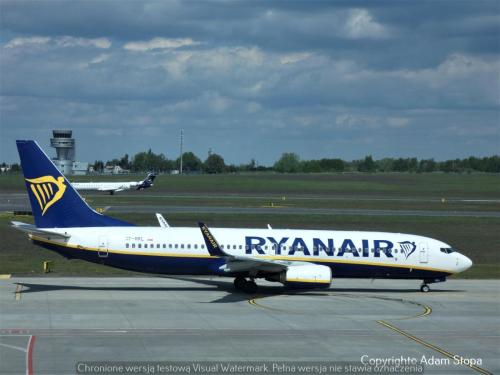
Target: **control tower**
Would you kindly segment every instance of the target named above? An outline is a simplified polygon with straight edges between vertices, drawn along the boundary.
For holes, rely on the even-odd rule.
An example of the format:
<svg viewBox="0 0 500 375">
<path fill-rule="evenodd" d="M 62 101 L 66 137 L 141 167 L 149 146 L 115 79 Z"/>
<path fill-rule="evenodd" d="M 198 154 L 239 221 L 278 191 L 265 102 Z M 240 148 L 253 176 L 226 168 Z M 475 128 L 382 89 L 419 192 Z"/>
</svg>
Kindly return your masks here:
<svg viewBox="0 0 500 375">
<path fill-rule="evenodd" d="M 72 130 L 53 130 L 53 138 L 51 138 L 51 146 L 56 148 L 57 156 L 53 160 L 54 164 L 58 167 L 61 172 L 66 175 L 71 175 L 73 172 L 73 165 L 75 158 L 75 141 L 72 137 Z"/>
</svg>

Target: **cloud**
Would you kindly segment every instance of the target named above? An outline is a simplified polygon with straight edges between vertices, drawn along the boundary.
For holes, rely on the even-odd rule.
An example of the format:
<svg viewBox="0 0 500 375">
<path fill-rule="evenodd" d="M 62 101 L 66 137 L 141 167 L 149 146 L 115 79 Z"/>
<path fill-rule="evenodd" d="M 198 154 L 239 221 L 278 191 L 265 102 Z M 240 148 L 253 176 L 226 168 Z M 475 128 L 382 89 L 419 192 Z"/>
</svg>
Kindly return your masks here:
<svg viewBox="0 0 500 375">
<path fill-rule="evenodd" d="M 409 118 L 399 117 L 391 117 L 387 118 L 387 123 L 388 123 L 390 127 L 397 128 L 404 128 L 408 126 L 410 122 L 410 120 Z"/>
<path fill-rule="evenodd" d="M 311 53 L 305 52 L 301 52 L 299 53 L 287 54 L 281 57 L 280 60 L 281 64 L 294 64 L 303 61 L 307 59 L 311 56 Z"/>
<path fill-rule="evenodd" d="M 56 45 L 60 47 L 91 47 L 103 49 L 109 49 L 112 44 L 110 40 L 106 38 L 98 38 L 90 39 L 78 37 L 67 36 L 63 36 L 55 39 Z"/>
<path fill-rule="evenodd" d="M 90 64 L 99 64 L 106 61 L 110 58 L 111 55 L 109 54 L 100 54 L 100 55 L 96 57 L 90 61 Z"/>
<path fill-rule="evenodd" d="M 126 50 L 138 52 L 145 52 L 153 50 L 162 49 L 175 49 L 190 46 L 195 46 L 201 43 L 194 41 L 190 38 L 185 38 L 173 39 L 157 37 L 147 41 L 139 41 L 126 43 L 123 47 Z"/>
<path fill-rule="evenodd" d="M 30 37 L 18 37 L 14 38 L 7 43 L 4 47 L 5 48 L 14 48 L 28 46 L 44 45 L 50 42 L 51 38 L 49 37 L 34 36 Z"/>
<path fill-rule="evenodd" d="M 53 38 L 40 36 L 34 36 L 30 37 L 16 37 L 9 41 L 4 47 L 7 48 L 12 48 L 39 45 L 46 45 L 52 42 L 57 46 L 65 48 L 68 47 L 91 47 L 103 49 L 109 49 L 111 46 L 111 42 L 106 38 L 98 38 L 90 39 L 78 37 L 66 36 Z"/>
<path fill-rule="evenodd" d="M 24 2 L 3 0 L 0 26 L 2 51 L 0 83 L 0 109 L 3 123 L 0 140 L 0 159 L 18 160 L 13 139 L 39 135 L 58 126 L 74 128 L 81 159 L 111 158 L 124 153 L 132 154 L 151 147 L 168 155 L 177 154 L 179 128 L 184 128 L 188 147 L 200 155 L 205 154 L 209 145 L 228 161 L 245 162 L 253 157 L 264 163 L 275 161 L 283 151 L 295 149 L 305 158 L 337 157 L 358 158 L 370 153 L 375 156 L 408 155 L 439 158 L 498 153 L 500 138 L 487 133 L 497 129 L 500 104 L 500 48 L 498 44 L 498 7 L 491 2 L 435 2 L 430 8 L 427 2 L 320 1 L 266 2 L 122 2 L 118 8 L 114 1 L 102 0 L 97 8 L 93 2 L 79 1 Z M 487 130 L 471 135 L 471 129 L 480 128 Z M 140 136 L 146 126 L 150 136 Z"/>
<path fill-rule="evenodd" d="M 350 38 L 354 39 L 367 38 L 384 38 L 388 36 L 388 32 L 384 26 L 374 20 L 372 14 L 366 9 L 354 9 L 349 12 L 350 13 L 347 20 L 345 24 L 345 29 L 346 35 Z"/>
</svg>

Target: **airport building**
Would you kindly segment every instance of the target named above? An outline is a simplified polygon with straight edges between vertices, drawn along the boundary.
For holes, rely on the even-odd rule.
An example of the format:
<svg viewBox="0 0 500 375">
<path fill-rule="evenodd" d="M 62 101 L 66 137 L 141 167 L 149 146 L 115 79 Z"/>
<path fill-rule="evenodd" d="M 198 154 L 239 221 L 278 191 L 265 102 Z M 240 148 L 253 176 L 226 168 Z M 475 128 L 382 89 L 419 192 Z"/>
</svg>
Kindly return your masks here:
<svg viewBox="0 0 500 375">
<path fill-rule="evenodd" d="M 51 138 L 51 146 L 55 148 L 57 156 L 53 160 L 54 164 L 58 167 L 61 172 L 66 175 L 82 175 L 87 174 L 88 168 L 88 162 L 79 162 L 75 161 L 75 140 L 72 136 L 72 130 L 53 130 L 53 138 Z"/>
</svg>

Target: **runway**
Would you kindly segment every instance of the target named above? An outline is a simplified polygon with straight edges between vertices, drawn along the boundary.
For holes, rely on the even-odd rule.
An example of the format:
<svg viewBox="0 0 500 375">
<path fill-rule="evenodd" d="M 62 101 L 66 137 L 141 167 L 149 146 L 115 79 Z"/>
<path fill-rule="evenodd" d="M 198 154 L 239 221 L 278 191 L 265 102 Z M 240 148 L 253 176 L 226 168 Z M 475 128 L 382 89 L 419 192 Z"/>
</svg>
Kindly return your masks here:
<svg viewBox="0 0 500 375">
<path fill-rule="evenodd" d="M 275 214 L 306 215 L 350 215 L 373 216 L 405 216 L 428 217 L 483 217 L 500 218 L 500 211 L 462 211 L 440 210 L 414 210 L 392 209 L 359 209 L 319 208 L 278 206 L 272 207 L 244 207 L 210 206 L 166 205 L 159 204 L 149 205 L 140 204 L 138 201 L 137 204 L 132 204 L 110 205 L 105 207 L 105 211 L 109 213 L 149 213 L 153 214 L 159 212 L 164 214 L 175 213 L 193 213 L 234 214 L 247 214 L 270 215 Z M 11 211 L 32 211 L 26 194 L 18 193 L 4 193 L 0 195 L 0 212 Z M 337 198 L 340 199 L 352 200 L 354 198 Z M 373 200 L 380 200 L 376 198 Z"/>
<path fill-rule="evenodd" d="M 308 362 L 315 364 L 359 365 L 364 361 L 395 358 L 409 358 L 418 361 L 434 359 L 438 364 L 424 364 L 425 374 L 486 374 L 500 372 L 500 281 L 451 280 L 443 284 L 433 284 L 431 293 L 420 293 L 417 281 L 339 279 L 327 290 L 308 292 L 286 292 L 277 284 L 259 281 L 260 293 L 254 296 L 233 292 L 232 280 L 224 278 L 198 278 L 185 276 L 176 278 L 150 277 L 138 278 L 19 278 L 0 280 L 0 374 L 75 374 L 78 364 L 105 361 L 119 362 L 137 361 L 144 365 L 186 363 L 192 366 L 198 361 L 210 361 L 213 365 L 225 361 L 240 361 L 263 364 Z"/>
</svg>

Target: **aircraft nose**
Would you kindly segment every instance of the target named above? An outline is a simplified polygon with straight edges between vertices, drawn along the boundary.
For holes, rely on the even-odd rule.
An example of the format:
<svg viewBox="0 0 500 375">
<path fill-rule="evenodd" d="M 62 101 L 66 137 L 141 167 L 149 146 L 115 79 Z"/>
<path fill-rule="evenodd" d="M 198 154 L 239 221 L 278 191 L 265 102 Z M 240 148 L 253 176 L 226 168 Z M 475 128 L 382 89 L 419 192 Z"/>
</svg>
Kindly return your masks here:
<svg viewBox="0 0 500 375">
<path fill-rule="evenodd" d="M 472 260 L 466 256 L 461 254 L 460 253 L 459 262 L 459 272 L 462 272 L 470 268 L 473 264 Z"/>
</svg>

